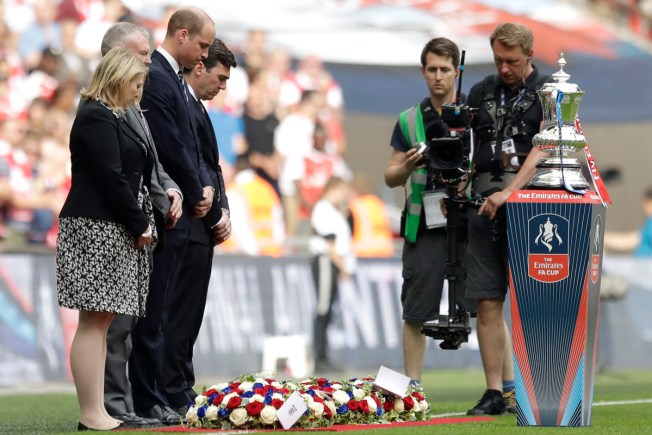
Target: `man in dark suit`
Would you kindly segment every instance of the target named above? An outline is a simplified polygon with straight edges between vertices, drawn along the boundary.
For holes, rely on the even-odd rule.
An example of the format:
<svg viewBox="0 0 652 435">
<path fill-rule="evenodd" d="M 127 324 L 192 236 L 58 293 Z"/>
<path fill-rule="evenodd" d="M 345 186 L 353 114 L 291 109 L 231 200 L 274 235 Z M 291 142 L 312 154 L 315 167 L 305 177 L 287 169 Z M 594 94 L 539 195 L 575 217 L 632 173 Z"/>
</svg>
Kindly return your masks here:
<svg viewBox="0 0 652 435">
<path fill-rule="evenodd" d="M 132 333 L 133 348 L 129 363 L 129 376 L 132 386 L 134 405 L 137 415 L 161 420 L 165 424 L 173 424 L 181 421 L 181 416 L 172 409 L 163 389 L 163 355 L 167 338 L 176 341 L 174 329 L 166 327 L 167 314 L 165 310 L 166 299 L 182 289 L 178 287 L 176 281 L 184 254 L 191 234 L 204 227 L 203 218 L 215 224 L 221 219 L 221 209 L 211 209 L 214 192 L 213 183 L 206 170 L 197 138 L 194 118 L 191 109 L 187 86 L 181 72 L 185 68 L 192 68 L 205 58 L 215 35 L 215 24 L 204 11 L 195 7 L 185 7 L 178 10 L 170 17 L 164 41 L 151 56 L 152 60 L 141 103 L 161 161 L 169 174 L 179 186 L 183 195 L 183 213 L 174 228 L 166 230 L 164 249 L 154 252 L 154 269 L 151 275 L 146 317 L 139 321 Z M 203 266 L 190 265 L 201 273 Z"/>
<path fill-rule="evenodd" d="M 165 385 L 164 389 L 171 406 L 181 414 L 185 414 L 188 403 L 193 403 L 197 394 L 193 389 L 195 378 L 193 364 L 193 347 L 197 338 L 202 322 L 212 267 L 213 245 L 223 242 L 230 236 L 231 228 L 224 182 L 220 165 L 218 147 L 212 123 L 201 100 L 210 100 L 225 88 L 230 75 L 230 69 L 237 66 L 233 53 L 226 47 L 222 41 L 216 38 L 209 49 L 207 58 L 192 69 L 186 71 L 184 76 L 189 86 L 191 106 L 194 110 L 194 115 L 203 158 L 216 191 L 216 198 L 212 206 L 213 210 L 219 208 L 223 211 L 221 220 L 216 226 L 211 220 L 204 218 L 204 227 L 192 232 L 188 246 L 183 257 L 177 286 L 185 290 L 168 299 L 168 319 L 166 323 L 167 328 L 175 331 L 174 340 L 166 336 L 164 372 Z"/>
<path fill-rule="evenodd" d="M 131 351 L 131 331 L 135 327 L 138 317 L 126 315 L 117 315 L 109 328 L 107 336 L 107 353 L 105 369 L 104 392 L 105 407 L 111 416 L 123 422 L 123 427 L 141 428 L 160 424 L 159 420 L 139 417 L 134 412 L 131 388 L 127 375 L 127 365 Z M 158 249 L 163 249 L 165 226 L 172 228 L 181 215 L 182 195 L 177 185 L 164 170 L 158 159 L 158 155 L 145 119 L 137 108 L 131 104 L 125 112 L 127 122 L 133 131 L 137 133 L 156 161 L 152 171 L 150 195 L 152 200 L 159 239 Z M 146 29 L 128 22 L 119 22 L 110 27 L 102 39 L 101 52 L 103 56 L 113 48 L 120 47 L 142 60 L 145 65 L 151 65 L 149 35 Z"/>
</svg>

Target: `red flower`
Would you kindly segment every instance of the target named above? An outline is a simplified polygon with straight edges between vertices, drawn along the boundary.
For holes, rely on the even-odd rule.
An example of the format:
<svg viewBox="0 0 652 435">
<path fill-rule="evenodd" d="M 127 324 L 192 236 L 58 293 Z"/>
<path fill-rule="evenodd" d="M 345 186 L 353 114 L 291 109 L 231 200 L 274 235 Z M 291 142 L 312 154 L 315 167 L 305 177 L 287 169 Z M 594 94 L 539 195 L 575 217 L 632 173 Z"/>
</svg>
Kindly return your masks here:
<svg viewBox="0 0 652 435">
<path fill-rule="evenodd" d="M 254 393 L 259 395 L 264 396 L 266 395 L 266 390 L 263 388 L 257 388 L 253 390 Z"/>
<path fill-rule="evenodd" d="M 420 401 L 423 401 L 424 399 L 424 397 L 422 393 L 418 392 L 415 392 L 411 395 L 415 398 Z"/>
<path fill-rule="evenodd" d="M 414 400 L 412 397 L 408 396 L 403 399 L 404 405 L 405 410 L 411 410 L 414 406 Z"/>
<path fill-rule="evenodd" d="M 331 419 L 332 417 L 332 411 L 329 406 L 324 406 L 324 413 L 326 416 L 326 418 Z"/>
<path fill-rule="evenodd" d="M 272 400 L 270 403 L 271 406 L 278 410 L 284 403 L 284 401 L 279 399 L 272 399 Z"/>
<path fill-rule="evenodd" d="M 313 397 L 314 401 L 320 403 L 324 404 L 324 400 L 320 397 L 316 395 L 314 396 Z"/>
<path fill-rule="evenodd" d="M 225 396 L 225 395 L 221 393 L 222 394 L 217 395 L 217 397 L 213 400 L 212 404 L 216 406 L 219 406 L 223 400 Z"/>
<path fill-rule="evenodd" d="M 316 381 L 317 382 L 319 386 L 323 386 L 324 384 L 328 383 L 328 379 L 324 378 L 317 378 Z"/>
<path fill-rule="evenodd" d="M 207 397 L 217 393 L 217 391 L 213 388 L 211 388 L 203 393 L 204 396 L 208 396 Z"/>
<path fill-rule="evenodd" d="M 287 395 L 291 393 L 291 390 L 287 388 L 283 387 L 285 388 L 281 388 L 277 391 L 280 393 Z"/>
<path fill-rule="evenodd" d="M 254 415 L 259 415 L 262 410 L 265 406 L 262 402 L 255 401 L 253 402 L 249 402 L 245 407 L 249 415 L 256 416 Z"/>
<path fill-rule="evenodd" d="M 359 402 L 361 411 L 368 414 L 370 411 L 368 402 L 365 400 L 363 400 Z"/>
<path fill-rule="evenodd" d="M 385 412 L 389 412 L 393 410 L 394 409 L 394 405 L 393 401 L 389 400 L 388 400 L 384 403 L 383 408 Z"/>
<path fill-rule="evenodd" d="M 335 391 L 335 389 L 329 386 L 330 387 L 324 387 L 322 390 L 327 393 L 330 394 L 334 393 Z"/>
<path fill-rule="evenodd" d="M 241 404 L 242 400 L 239 396 L 232 396 L 229 400 L 227 404 L 227 409 L 234 409 L 238 407 Z"/>
<path fill-rule="evenodd" d="M 355 411 L 359 409 L 360 407 L 360 402 L 357 401 L 352 399 L 348 403 L 347 401 L 347 406 L 350 411 Z"/>
</svg>

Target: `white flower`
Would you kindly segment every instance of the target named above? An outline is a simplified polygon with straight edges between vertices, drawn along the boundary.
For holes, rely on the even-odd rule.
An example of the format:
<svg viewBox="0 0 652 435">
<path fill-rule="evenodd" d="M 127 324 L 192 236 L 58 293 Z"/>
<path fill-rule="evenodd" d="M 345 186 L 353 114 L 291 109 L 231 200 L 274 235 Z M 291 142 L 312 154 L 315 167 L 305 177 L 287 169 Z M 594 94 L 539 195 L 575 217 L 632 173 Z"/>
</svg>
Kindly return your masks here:
<svg viewBox="0 0 652 435">
<path fill-rule="evenodd" d="M 284 398 L 283 394 L 279 393 L 273 393 L 272 395 L 272 399 L 276 399 L 283 400 L 284 402 Z"/>
<path fill-rule="evenodd" d="M 267 385 L 267 381 L 263 378 L 257 377 L 259 378 L 255 378 L 254 383 L 260 383 L 264 385 Z"/>
<path fill-rule="evenodd" d="M 260 420 L 263 424 L 268 425 L 272 425 L 277 418 L 276 414 L 276 410 L 273 406 L 269 405 L 266 405 L 262 410 L 260 414 Z"/>
<path fill-rule="evenodd" d="M 276 381 L 272 381 L 270 385 L 278 389 L 283 388 L 283 386 L 280 382 Z"/>
<path fill-rule="evenodd" d="M 307 394 L 301 394 L 302 399 L 303 398 L 307 405 L 314 402 L 314 397 L 313 399 L 312 395 L 305 393 Z"/>
<path fill-rule="evenodd" d="M 394 405 L 394 409 L 398 412 L 400 412 L 404 411 L 404 404 L 402 399 L 401 398 L 397 398 L 393 401 Z"/>
<path fill-rule="evenodd" d="M 339 404 L 342 404 L 347 403 L 350 399 L 349 395 L 344 391 L 342 390 L 336 390 L 333 394 L 333 400 Z"/>
<path fill-rule="evenodd" d="M 213 405 L 209 405 L 205 413 L 205 418 L 209 419 L 210 420 L 217 420 L 218 418 L 218 414 L 219 408 Z"/>
<path fill-rule="evenodd" d="M 247 418 L 247 412 L 245 408 L 243 408 L 239 407 L 239 408 L 234 409 L 229 416 L 229 420 L 236 426 L 241 426 L 246 422 Z"/>
<path fill-rule="evenodd" d="M 312 411 L 316 417 L 320 417 L 323 415 L 324 409 L 324 405 L 321 403 L 317 402 L 313 402 L 309 404 L 309 407 Z"/>
<path fill-rule="evenodd" d="M 353 387 L 352 392 L 354 396 L 355 399 L 359 401 L 363 399 L 365 395 L 365 394 L 364 390 L 357 388 Z"/>
<path fill-rule="evenodd" d="M 234 392 L 231 392 L 224 397 L 221 403 L 221 405 L 226 406 L 231 398 L 235 396 L 238 396 L 238 393 Z"/>
<path fill-rule="evenodd" d="M 224 382 L 218 384 L 211 388 L 215 388 L 217 391 L 221 391 L 220 392 L 226 388 L 231 384 Z"/>
<path fill-rule="evenodd" d="M 252 390 L 253 388 L 254 383 L 252 382 L 247 381 L 241 383 L 238 388 L 244 392 L 246 392 Z"/>
<path fill-rule="evenodd" d="M 335 382 L 336 383 L 332 383 L 331 386 L 334 390 L 339 390 L 343 388 L 342 384 Z"/>
<path fill-rule="evenodd" d="M 291 382 L 286 382 L 285 385 L 287 388 L 293 391 L 294 391 L 298 389 L 298 386 L 295 384 Z"/>
<path fill-rule="evenodd" d="M 195 407 L 190 407 L 187 412 L 185 417 L 186 417 L 187 422 L 190 424 L 194 423 L 198 421 L 197 410 Z"/>
<path fill-rule="evenodd" d="M 203 395 L 197 395 L 195 398 L 195 404 L 199 407 L 203 406 L 207 401 L 207 397 Z"/>
<path fill-rule="evenodd" d="M 364 398 L 368 404 L 370 412 L 375 413 L 377 410 L 377 405 L 375 401 L 369 396 L 368 396 Z"/>
<path fill-rule="evenodd" d="M 425 399 L 419 402 L 420 406 L 421 413 L 422 412 L 427 412 L 429 409 L 429 405 L 428 403 Z"/>
<path fill-rule="evenodd" d="M 265 397 L 259 394 L 254 394 L 250 399 L 249 397 L 249 402 L 259 402 L 263 403 L 265 399 Z"/>
</svg>

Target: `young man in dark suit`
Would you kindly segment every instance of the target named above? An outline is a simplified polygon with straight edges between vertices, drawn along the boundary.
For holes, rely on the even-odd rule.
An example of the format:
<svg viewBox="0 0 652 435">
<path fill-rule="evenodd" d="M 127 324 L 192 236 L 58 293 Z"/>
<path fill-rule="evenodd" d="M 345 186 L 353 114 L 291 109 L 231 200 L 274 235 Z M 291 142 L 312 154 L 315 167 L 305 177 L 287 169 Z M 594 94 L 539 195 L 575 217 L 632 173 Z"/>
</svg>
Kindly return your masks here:
<svg viewBox="0 0 652 435">
<path fill-rule="evenodd" d="M 231 67 L 237 66 L 233 53 L 217 37 L 210 47 L 206 59 L 192 69 L 186 71 L 184 76 L 189 86 L 191 105 L 197 127 L 197 133 L 204 161 L 216 191 L 212 209 L 219 208 L 223 211 L 222 220 L 216 225 L 208 218 L 204 218 L 204 227 L 201 234 L 192 234 L 181 263 L 177 284 L 184 292 L 175 293 L 176 298 L 168 298 L 168 319 L 165 326 L 175 331 L 174 339 L 166 338 L 164 371 L 165 385 L 164 389 L 170 403 L 180 414 L 185 415 L 188 403 L 193 403 L 197 394 L 193 389 L 195 378 L 192 359 L 193 355 L 193 347 L 198 335 L 203 317 L 212 265 L 213 245 L 220 243 L 230 236 L 231 226 L 222 173 L 219 163 L 219 151 L 212 123 L 201 100 L 211 100 L 222 90 L 226 89 Z"/>
<path fill-rule="evenodd" d="M 185 291 L 175 284 L 188 242 L 193 233 L 204 227 L 201 217 L 216 223 L 221 219 L 221 209 L 211 209 L 214 192 L 213 184 L 204 164 L 197 135 L 188 89 L 182 74 L 183 68 L 192 68 L 204 59 L 215 36 L 215 26 L 210 17 L 201 9 L 194 7 L 186 7 L 178 10 L 171 16 L 164 41 L 151 56 L 152 62 L 141 103 L 161 161 L 168 173 L 179 186 L 183 195 L 183 213 L 174 228 L 166 231 L 165 248 L 154 253 L 154 269 L 151 276 L 146 317 L 139 322 L 132 333 L 133 349 L 129 363 L 129 372 L 136 413 L 140 416 L 159 419 L 165 424 L 178 423 L 183 418 L 172 409 L 164 391 L 163 356 L 166 339 L 176 341 L 174 329 L 166 327 L 165 322 L 168 316 L 165 311 L 166 301 L 177 291 Z"/>
</svg>

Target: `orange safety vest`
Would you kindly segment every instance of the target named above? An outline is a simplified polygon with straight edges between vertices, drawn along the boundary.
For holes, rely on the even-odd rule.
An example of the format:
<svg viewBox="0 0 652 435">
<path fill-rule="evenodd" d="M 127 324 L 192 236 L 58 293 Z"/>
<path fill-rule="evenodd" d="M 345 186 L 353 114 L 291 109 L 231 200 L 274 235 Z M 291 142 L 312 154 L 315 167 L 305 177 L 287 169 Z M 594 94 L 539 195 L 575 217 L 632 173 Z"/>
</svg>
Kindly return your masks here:
<svg viewBox="0 0 652 435">
<path fill-rule="evenodd" d="M 243 184 L 233 184 L 227 187 L 227 192 L 235 191 L 242 195 L 245 202 L 248 215 L 245 222 L 252 228 L 260 249 L 259 251 L 260 255 L 278 257 L 283 255 L 283 246 L 274 239 L 272 215 L 275 208 L 280 208 L 280 201 L 277 194 L 267 181 L 256 175 L 251 182 Z M 224 244 L 223 248 L 228 251 L 234 248 L 233 243 L 228 240 Z"/>
<path fill-rule="evenodd" d="M 377 197 L 373 195 L 363 195 L 351 200 L 350 207 L 354 221 L 353 245 L 355 253 L 357 257 L 388 257 L 393 255 L 393 238 L 388 217 L 385 211 L 384 203 Z"/>
</svg>

